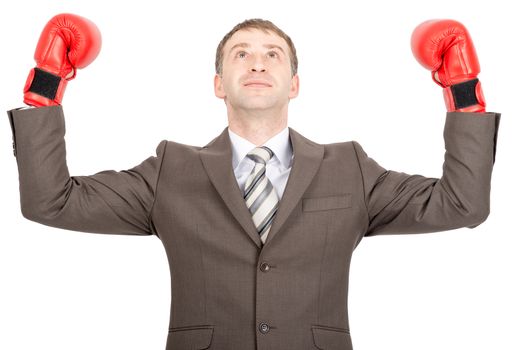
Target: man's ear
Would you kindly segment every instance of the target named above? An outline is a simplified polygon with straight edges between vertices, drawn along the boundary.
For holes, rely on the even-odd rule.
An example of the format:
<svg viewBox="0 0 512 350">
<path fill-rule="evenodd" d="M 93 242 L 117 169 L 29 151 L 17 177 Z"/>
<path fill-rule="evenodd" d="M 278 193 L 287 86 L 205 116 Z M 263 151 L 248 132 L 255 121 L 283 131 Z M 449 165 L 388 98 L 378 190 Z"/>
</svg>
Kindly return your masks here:
<svg viewBox="0 0 512 350">
<path fill-rule="evenodd" d="M 297 74 L 295 74 L 292 78 L 289 96 L 289 99 L 292 99 L 298 96 L 299 92 L 299 78 Z"/>
<path fill-rule="evenodd" d="M 219 74 L 215 74 L 214 79 L 214 90 L 216 97 L 223 99 L 226 97 L 226 93 L 225 93 L 223 85 L 222 78 Z"/>
</svg>

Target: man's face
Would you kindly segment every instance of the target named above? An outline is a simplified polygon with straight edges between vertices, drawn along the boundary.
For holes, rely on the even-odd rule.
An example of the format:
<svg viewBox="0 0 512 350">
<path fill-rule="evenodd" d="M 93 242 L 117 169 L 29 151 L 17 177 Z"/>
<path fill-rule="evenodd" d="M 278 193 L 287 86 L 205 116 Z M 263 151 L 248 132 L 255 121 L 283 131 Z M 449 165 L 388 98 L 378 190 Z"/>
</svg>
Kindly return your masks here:
<svg viewBox="0 0 512 350">
<path fill-rule="evenodd" d="M 266 33 L 260 30 L 249 29 L 236 32 L 226 43 L 223 49 L 224 54 L 222 74 L 215 76 L 215 93 L 217 97 L 224 99 L 229 108 L 236 110 L 243 109 L 247 110 L 281 108 L 298 95 L 299 86 L 298 75 L 292 76 L 289 49 L 285 40 L 272 32 Z"/>
</svg>

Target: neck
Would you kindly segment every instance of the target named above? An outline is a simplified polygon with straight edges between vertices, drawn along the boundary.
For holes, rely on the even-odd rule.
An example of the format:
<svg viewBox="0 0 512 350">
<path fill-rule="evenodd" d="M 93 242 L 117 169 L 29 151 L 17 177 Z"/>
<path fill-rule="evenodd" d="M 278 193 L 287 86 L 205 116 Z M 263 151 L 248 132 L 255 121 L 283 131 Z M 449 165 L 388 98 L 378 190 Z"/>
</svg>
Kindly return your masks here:
<svg viewBox="0 0 512 350">
<path fill-rule="evenodd" d="M 268 140 L 287 127 L 287 109 L 278 112 L 270 110 L 234 110 L 228 108 L 228 125 L 231 130 L 240 136 L 246 139 L 257 146 L 261 146 Z"/>
</svg>

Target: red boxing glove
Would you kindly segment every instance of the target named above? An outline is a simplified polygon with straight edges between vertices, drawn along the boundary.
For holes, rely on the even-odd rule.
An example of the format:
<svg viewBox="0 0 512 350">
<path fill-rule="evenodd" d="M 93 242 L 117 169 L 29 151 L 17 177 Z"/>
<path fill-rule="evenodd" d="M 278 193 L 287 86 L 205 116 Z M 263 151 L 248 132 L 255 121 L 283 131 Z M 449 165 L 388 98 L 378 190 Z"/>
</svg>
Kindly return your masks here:
<svg viewBox="0 0 512 350">
<path fill-rule="evenodd" d="M 47 23 L 40 36 L 35 52 L 34 57 L 37 64 L 30 72 L 24 88 L 24 103 L 37 107 L 44 106 L 60 105 L 68 80 L 74 79 L 77 68 L 83 68 L 90 64 L 98 55 L 101 47 L 101 35 L 96 25 L 88 19 L 72 14 L 60 14 L 55 16 Z"/>
<path fill-rule="evenodd" d="M 443 91 L 446 107 L 449 112 L 455 111 L 460 112 L 485 112 L 485 101 L 480 83 L 477 76 L 480 71 L 480 66 L 472 40 L 466 28 L 459 22 L 452 20 L 428 20 L 417 26 L 411 35 L 411 46 L 413 54 L 420 64 L 431 71 L 433 80 L 439 85 L 443 87 Z"/>
</svg>

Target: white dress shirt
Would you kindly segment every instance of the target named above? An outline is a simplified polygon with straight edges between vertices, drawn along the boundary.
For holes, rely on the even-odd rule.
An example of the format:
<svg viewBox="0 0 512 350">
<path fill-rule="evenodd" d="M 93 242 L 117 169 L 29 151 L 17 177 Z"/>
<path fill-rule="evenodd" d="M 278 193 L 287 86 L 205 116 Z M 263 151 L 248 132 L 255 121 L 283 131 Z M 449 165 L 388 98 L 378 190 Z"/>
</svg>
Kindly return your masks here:
<svg viewBox="0 0 512 350">
<path fill-rule="evenodd" d="M 290 173 L 293 156 L 293 152 L 289 135 L 289 128 L 285 127 L 284 129 L 267 141 L 262 145 L 269 147 L 275 154 L 266 165 L 266 175 L 274 187 L 278 195 L 279 199 L 281 199 Z M 232 147 L 232 163 L 235 176 L 243 196 L 245 183 L 248 177 L 255 165 L 255 162 L 246 156 L 248 152 L 258 146 L 235 133 L 229 127 L 228 130 Z"/>
</svg>

